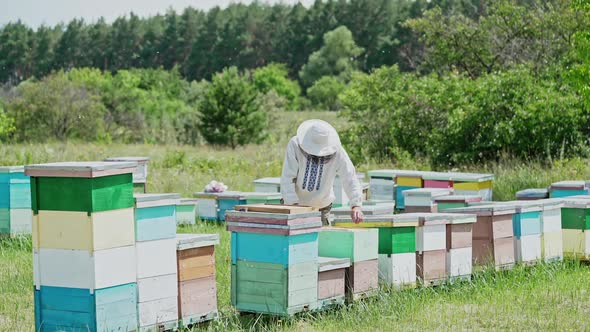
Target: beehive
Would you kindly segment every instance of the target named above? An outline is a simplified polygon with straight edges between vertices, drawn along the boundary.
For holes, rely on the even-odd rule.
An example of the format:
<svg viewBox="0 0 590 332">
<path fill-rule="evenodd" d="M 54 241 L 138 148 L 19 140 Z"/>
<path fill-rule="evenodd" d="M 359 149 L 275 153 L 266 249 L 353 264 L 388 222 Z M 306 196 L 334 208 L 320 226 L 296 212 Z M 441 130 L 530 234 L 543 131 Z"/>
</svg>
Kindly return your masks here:
<svg viewBox="0 0 590 332">
<path fill-rule="evenodd" d="M 33 270 L 36 331 L 74 330 L 99 331 L 136 331 L 138 326 L 137 302 L 135 231 L 133 225 L 133 191 L 132 174 L 136 163 L 121 163 L 89 162 L 77 163 L 69 162 L 25 166 L 25 173 L 31 177 L 32 205 L 35 212 L 33 227 Z"/>
<path fill-rule="evenodd" d="M 149 157 L 114 157 L 105 159 L 105 161 L 110 162 L 134 162 L 138 164 L 135 171 L 133 174 L 133 178 L 134 190 L 139 193 L 147 193 L 147 184 L 148 168 L 147 164 L 149 161 Z"/>
<path fill-rule="evenodd" d="M 428 285 L 439 282 L 446 279 L 446 226 L 449 222 L 449 216 L 444 214 L 432 213 L 408 213 L 407 217 L 418 222 L 418 226 L 416 230 L 416 272 L 418 280 L 424 285 Z"/>
<path fill-rule="evenodd" d="M 189 198 L 182 198 L 176 206 L 176 221 L 177 225 L 194 225 L 196 222 L 197 214 L 197 210 L 198 200 Z"/>
<path fill-rule="evenodd" d="M 403 192 L 405 203 L 405 213 L 437 213 L 437 205 L 435 201 L 436 197 L 446 196 L 450 195 L 452 191 L 448 189 L 434 188 L 422 188 L 416 189 L 407 190 Z"/>
<path fill-rule="evenodd" d="M 541 217 L 542 227 L 542 256 L 545 261 L 561 261 L 563 258 L 563 239 L 561 215 L 561 210 L 564 205 L 561 199 L 546 199 L 538 201 L 541 203 L 543 208 Z"/>
<path fill-rule="evenodd" d="M 473 226 L 477 220 L 477 216 L 468 214 L 463 215 L 459 214 L 450 214 L 449 222 L 446 226 L 446 274 L 451 280 L 459 278 L 463 279 L 470 278 L 472 271 L 472 250 Z"/>
<path fill-rule="evenodd" d="M 394 183 L 395 176 L 392 170 L 375 170 L 368 172 L 369 180 L 369 198 L 372 200 L 395 200 L 395 181 Z"/>
<path fill-rule="evenodd" d="M 483 201 L 492 201 L 493 193 L 493 188 L 494 174 L 462 173 L 450 173 L 453 183 L 454 193 L 457 195 L 470 195 L 481 196 Z"/>
<path fill-rule="evenodd" d="M 515 264 L 513 223 L 512 219 L 515 212 L 515 208 L 507 205 L 485 205 L 481 204 L 462 208 L 447 209 L 444 213 L 450 213 L 473 214 L 477 215 L 477 220 L 472 229 L 472 246 L 473 266 L 479 266 L 493 264 L 497 269 L 510 268 Z"/>
<path fill-rule="evenodd" d="M 198 217 L 202 220 L 215 221 L 218 219 L 218 206 L 217 193 L 212 193 L 198 192 L 193 194 L 197 201 L 197 213 Z"/>
<path fill-rule="evenodd" d="M 590 183 L 583 181 L 561 181 L 552 184 L 549 189 L 549 193 L 551 198 L 559 198 L 580 195 L 588 195 L 590 192 Z"/>
<path fill-rule="evenodd" d="M 267 208 L 262 204 L 251 208 L 257 212 L 241 211 L 226 211 L 226 227 L 231 233 L 231 244 L 232 280 L 231 297 L 233 306 L 239 311 L 283 315 L 290 315 L 307 310 L 318 309 L 318 232 L 321 227 L 320 214 L 310 208 L 298 207 L 283 207 L 276 205 L 268 206 L 268 212 L 263 212 Z M 240 210 L 246 210 L 249 206 L 235 206 Z"/>
<path fill-rule="evenodd" d="M 217 194 L 218 208 L 218 212 L 217 221 L 225 221 L 225 212 L 229 210 L 233 210 L 235 206 L 239 205 L 246 204 L 246 198 L 243 193 L 239 192 L 225 192 Z"/>
<path fill-rule="evenodd" d="M 178 284 L 178 307 L 179 319 L 181 327 L 187 327 L 190 325 L 213 319 L 218 316 L 217 306 L 215 256 L 215 245 L 219 244 L 219 234 L 178 234 L 176 238 L 177 248 Z"/>
<path fill-rule="evenodd" d="M 536 200 L 549 198 L 549 190 L 545 188 L 530 188 L 532 189 L 528 189 L 522 190 L 517 192 L 516 195 L 517 200 Z"/>
<path fill-rule="evenodd" d="M 318 269 L 318 307 L 321 309 L 337 305 L 341 305 L 345 303 L 345 279 L 346 271 L 350 266 L 350 259 L 346 258 L 324 257 L 318 257 L 319 264 Z"/>
<path fill-rule="evenodd" d="M 401 210 L 405 210 L 405 202 L 404 191 L 414 189 L 423 188 L 423 183 L 422 176 L 425 172 L 418 171 L 396 170 L 394 171 L 395 177 L 395 181 L 396 185 L 395 192 L 396 208 Z"/>
<path fill-rule="evenodd" d="M 355 225 L 348 216 L 335 219 L 335 227 L 358 228 L 377 228 L 379 237 L 378 242 L 378 261 L 379 279 L 387 284 L 397 288 L 408 287 L 414 287 L 416 283 L 416 228 L 419 222 L 408 214 L 403 214 L 399 215 L 389 215 L 367 216 L 364 222 Z"/>
<path fill-rule="evenodd" d="M 255 192 L 274 193 L 280 193 L 280 177 L 267 177 L 269 178 L 264 178 L 255 180 L 254 182 Z"/>
<path fill-rule="evenodd" d="M 590 200 L 569 198 L 564 200 L 564 206 L 561 210 L 563 242 L 563 252 L 564 256 L 572 257 L 587 260 L 590 258 Z"/>
<path fill-rule="evenodd" d="M 5 167 L 0 167 L 0 236 L 13 236 L 31 234 L 32 230 L 32 220 L 30 178 L 24 174 L 24 166 L 7 166 Z"/>
<path fill-rule="evenodd" d="M 178 292 L 176 246 L 176 206 L 179 202 L 181 196 L 177 194 L 135 194 L 135 228 L 137 261 L 138 311 L 139 331 L 166 330 L 175 329 L 178 325 Z"/>
<path fill-rule="evenodd" d="M 542 259 L 542 246 L 541 242 L 542 226 L 542 205 L 534 202 L 526 202 L 518 204 L 519 201 L 509 203 L 515 205 L 516 212 L 513 216 L 513 230 L 515 238 L 515 258 L 517 263 L 533 263 Z"/>
<path fill-rule="evenodd" d="M 432 188 L 449 189 L 453 189 L 453 182 L 448 174 L 439 172 L 425 172 L 422 176 L 424 188 Z"/>
<path fill-rule="evenodd" d="M 466 207 L 474 203 L 482 202 L 480 201 L 482 200 L 481 196 L 473 195 L 450 195 L 446 196 L 442 196 L 436 197 L 435 196 L 434 201 L 437 205 L 437 209 L 439 212 L 443 212 L 448 209 Z"/>
</svg>

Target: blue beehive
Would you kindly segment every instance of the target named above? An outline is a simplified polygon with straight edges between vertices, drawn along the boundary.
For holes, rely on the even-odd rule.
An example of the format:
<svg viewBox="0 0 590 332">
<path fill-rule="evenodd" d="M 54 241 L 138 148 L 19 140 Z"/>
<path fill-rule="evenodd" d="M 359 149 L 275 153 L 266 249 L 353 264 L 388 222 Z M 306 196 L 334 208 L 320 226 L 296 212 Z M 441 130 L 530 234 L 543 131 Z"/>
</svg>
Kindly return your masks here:
<svg viewBox="0 0 590 332">
<path fill-rule="evenodd" d="M 24 166 L 9 166 L 7 167 L 0 167 L 0 234 L 12 235 L 23 234 L 30 234 L 32 225 L 31 194 L 30 177 L 24 175 Z"/>
</svg>

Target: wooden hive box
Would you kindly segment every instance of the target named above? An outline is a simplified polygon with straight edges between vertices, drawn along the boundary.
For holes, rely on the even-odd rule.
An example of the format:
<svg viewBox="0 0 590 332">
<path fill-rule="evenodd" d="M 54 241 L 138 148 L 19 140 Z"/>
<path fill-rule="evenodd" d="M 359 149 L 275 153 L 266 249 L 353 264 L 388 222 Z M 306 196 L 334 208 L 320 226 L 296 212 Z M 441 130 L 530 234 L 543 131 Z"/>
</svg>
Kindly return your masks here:
<svg viewBox="0 0 590 332">
<path fill-rule="evenodd" d="M 441 196 L 433 198 L 435 203 L 436 203 L 438 212 L 443 212 L 449 209 L 456 208 L 466 207 L 474 203 L 482 202 L 480 201 L 482 200 L 481 196 L 475 195 L 450 195 L 446 196 Z"/>
<path fill-rule="evenodd" d="M 89 213 L 128 208 L 133 207 L 133 193 L 132 174 L 137 163 L 101 162 L 65 162 L 25 166 L 25 174 L 31 177 L 32 208 L 35 214 L 40 210 L 88 212 Z"/>
<path fill-rule="evenodd" d="M 197 214 L 197 210 L 198 200 L 189 198 L 181 198 L 179 202 L 176 206 L 176 225 L 194 225 L 196 222 Z"/>
<path fill-rule="evenodd" d="M 421 188 L 417 189 L 413 189 L 404 191 L 403 193 L 405 201 L 405 213 L 437 213 L 437 205 L 434 200 L 436 197 L 445 196 L 451 194 L 451 190 L 447 189 L 435 188 Z"/>
<path fill-rule="evenodd" d="M 560 198 L 573 196 L 580 195 L 589 195 L 590 191 L 589 189 L 590 185 L 587 181 L 561 181 L 552 184 L 549 189 L 549 193 L 551 198 Z"/>
<path fill-rule="evenodd" d="M 232 232 L 232 303 L 238 311 L 262 313 L 277 315 L 291 315 L 301 311 L 317 309 L 318 281 L 318 231 L 321 226 L 320 214 L 311 208 L 274 205 L 248 205 L 244 206 L 236 206 L 236 211 L 226 212 L 228 231 Z"/>
<path fill-rule="evenodd" d="M 369 180 L 369 198 L 372 200 L 395 200 L 395 176 L 392 170 L 374 170 L 368 172 Z"/>
<path fill-rule="evenodd" d="M 545 199 L 549 198 L 549 190 L 546 188 L 530 188 L 532 189 L 528 189 L 522 190 L 517 192 L 516 195 L 517 200 L 534 200 Z"/>
<path fill-rule="evenodd" d="M 568 198 L 564 200 L 564 206 L 561 210 L 562 228 L 563 250 L 564 256 L 572 257 L 586 260 L 590 258 L 590 200 L 581 198 Z"/>
<path fill-rule="evenodd" d="M 0 209 L 31 209 L 31 195 L 30 178 L 24 174 L 24 166 L 8 166 L 4 167 L 0 167 Z"/>
<path fill-rule="evenodd" d="M 563 258 L 563 240 L 561 214 L 564 203 L 561 199 L 544 199 L 539 201 L 542 205 L 543 209 L 541 217 L 542 227 L 541 245 L 542 247 L 542 257 L 545 262 L 555 261 L 561 261 Z"/>
<path fill-rule="evenodd" d="M 217 194 L 211 193 L 198 192 L 193 194 L 198 203 L 197 215 L 201 220 L 216 221 L 218 217 L 218 207 Z"/>
<path fill-rule="evenodd" d="M 518 201 L 514 202 L 508 202 L 505 204 L 515 204 L 516 208 L 516 212 L 513 216 L 513 230 L 515 238 L 515 258 L 517 263 L 533 263 L 541 260 L 542 256 L 542 246 L 541 242 L 542 226 L 542 214 L 543 206 L 537 201 Z"/>
<path fill-rule="evenodd" d="M 215 246 L 219 244 L 219 234 L 178 234 L 177 239 L 178 293 L 179 320 L 181 327 L 187 327 L 194 324 L 209 320 L 214 319 L 218 316 L 217 305 L 216 285 Z"/>
<path fill-rule="evenodd" d="M 254 181 L 255 192 L 270 193 L 280 193 L 280 177 L 268 177 L 266 178 L 258 179 Z"/>
<path fill-rule="evenodd" d="M 470 278 L 472 271 L 472 230 L 473 226 L 477 220 L 477 216 L 467 214 L 463 215 L 459 214 L 455 214 L 450 216 L 449 224 L 447 224 L 446 241 L 447 254 L 446 255 L 446 272 L 449 278 L 454 279 L 459 278 L 466 279 Z"/>
<path fill-rule="evenodd" d="M 149 161 L 149 157 L 115 157 L 105 159 L 106 162 L 133 162 L 137 163 L 137 167 L 133 175 L 133 181 L 134 191 L 138 193 L 147 193 L 147 181 L 148 169 L 147 164 Z"/>
<path fill-rule="evenodd" d="M 281 193 L 257 192 L 247 192 L 243 194 L 247 204 L 280 204 L 281 198 Z"/>
<path fill-rule="evenodd" d="M 134 194 L 135 206 L 135 234 L 137 242 L 174 238 L 176 235 L 176 207 L 181 199 L 179 194 L 170 193 L 168 194 Z"/>
<path fill-rule="evenodd" d="M 513 266 L 515 262 L 514 251 L 513 215 L 516 211 L 514 207 L 498 204 L 478 205 L 468 207 L 451 209 L 445 211 L 448 213 L 473 214 L 477 215 L 477 220 L 472 229 L 472 253 L 474 266 L 484 266 L 488 264 L 494 264 L 497 269 L 504 268 L 509 268 Z"/>
<path fill-rule="evenodd" d="M 319 257 L 318 274 L 318 307 L 321 309 L 327 308 L 336 305 L 343 305 L 345 302 L 345 277 L 346 271 L 350 266 L 350 260 L 347 258 Z"/>
<path fill-rule="evenodd" d="M 450 219 L 448 215 L 435 213 L 413 213 L 412 216 L 420 222 L 416 230 L 416 265 L 417 279 L 424 285 L 429 285 L 440 281 L 446 279 L 446 226 Z"/>
<path fill-rule="evenodd" d="M 92 291 L 87 289 L 44 286 L 34 291 L 35 315 L 35 330 L 40 332 L 55 331 L 136 331 L 138 327 L 137 306 L 137 290 L 135 282 L 107 288 L 99 289 Z"/>
</svg>

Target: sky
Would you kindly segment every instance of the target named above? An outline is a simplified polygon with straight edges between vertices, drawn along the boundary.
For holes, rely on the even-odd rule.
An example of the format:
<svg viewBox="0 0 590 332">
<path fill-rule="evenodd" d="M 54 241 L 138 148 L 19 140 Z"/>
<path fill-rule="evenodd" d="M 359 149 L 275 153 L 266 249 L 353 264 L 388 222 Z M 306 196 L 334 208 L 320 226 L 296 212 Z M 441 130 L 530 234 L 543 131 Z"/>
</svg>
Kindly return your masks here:
<svg viewBox="0 0 590 332">
<path fill-rule="evenodd" d="M 75 18 L 83 18 L 88 22 L 93 22 L 102 16 L 109 22 L 120 16 L 127 14 L 132 11 L 139 16 L 149 16 L 159 13 L 165 13 L 168 8 L 173 8 L 178 12 L 189 6 L 202 9 L 207 9 L 217 6 L 224 7 L 231 3 L 241 2 L 250 4 L 251 0 L 153 0 L 0 0 L 0 26 L 19 19 L 26 24 L 35 28 L 43 24 L 52 26 L 62 22 L 68 22 Z M 287 3 L 291 4 L 300 2 L 306 5 L 312 4 L 314 0 L 260 0 L 261 3 Z"/>
</svg>

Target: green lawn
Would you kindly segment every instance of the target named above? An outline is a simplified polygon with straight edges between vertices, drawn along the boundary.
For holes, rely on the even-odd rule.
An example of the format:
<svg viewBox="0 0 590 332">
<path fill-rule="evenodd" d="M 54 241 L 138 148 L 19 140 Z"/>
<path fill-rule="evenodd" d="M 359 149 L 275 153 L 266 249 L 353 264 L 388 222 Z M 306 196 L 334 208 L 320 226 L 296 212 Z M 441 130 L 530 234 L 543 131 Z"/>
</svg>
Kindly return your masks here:
<svg viewBox="0 0 590 332">
<path fill-rule="evenodd" d="M 526 268 L 520 267 L 506 273 L 487 272 L 476 275 L 473 282 L 400 292 L 384 290 L 379 297 L 338 310 L 317 314 L 304 314 L 289 320 L 279 320 L 265 317 L 236 315 L 230 305 L 230 248 L 229 235 L 221 225 L 202 224 L 189 228 L 180 228 L 179 232 L 216 232 L 221 234 L 221 243 L 217 250 L 217 272 L 219 307 L 222 313 L 221 320 L 203 327 L 218 330 L 332 330 L 336 331 L 385 330 L 456 330 L 460 329 L 555 330 L 590 330 L 590 268 L 570 262 Z M 253 190 L 252 180 L 261 177 L 280 175 L 286 139 L 298 124 L 296 120 L 291 125 L 278 129 L 277 143 L 245 147 L 234 150 L 208 147 L 130 145 L 64 144 L 0 145 L 0 164 L 5 165 L 55 161 L 98 160 L 108 157 L 126 155 L 146 155 L 150 157 L 148 190 L 154 192 L 179 192 L 188 197 L 193 192 L 202 190 L 206 183 L 214 179 L 228 184 L 230 190 Z M 34 329 L 32 261 L 30 239 L 0 241 L 0 331 L 29 331 Z M 571 160 L 549 163 L 505 161 L 481 166 L 466 167 L 459 170 L 495 172 L 494 196 L 496 200 L 513 200 L 515 191 L 526 188 L 546 186 L 553 181 L 569 179 L 590 179 L 590 167 L 587 160 Z M 427 164 L 417 161 L 398 161 L 396 167 L 402 168 L 428 169 Z M 359 171 L 383 167 L 394 167 L 390 164 L 378 164 L 368 162 L 358 165 Z"/>
</svg>

